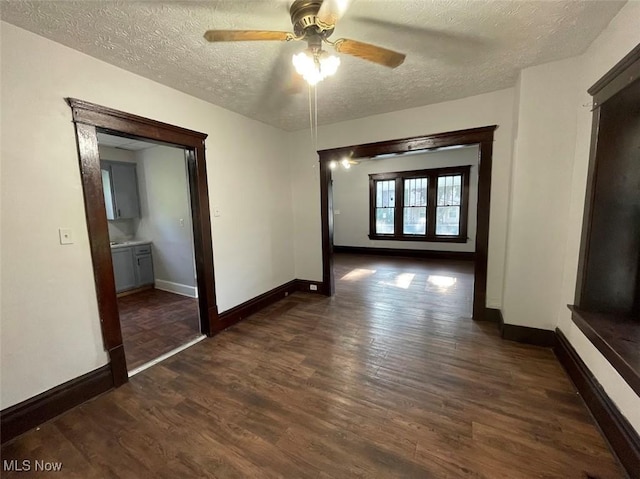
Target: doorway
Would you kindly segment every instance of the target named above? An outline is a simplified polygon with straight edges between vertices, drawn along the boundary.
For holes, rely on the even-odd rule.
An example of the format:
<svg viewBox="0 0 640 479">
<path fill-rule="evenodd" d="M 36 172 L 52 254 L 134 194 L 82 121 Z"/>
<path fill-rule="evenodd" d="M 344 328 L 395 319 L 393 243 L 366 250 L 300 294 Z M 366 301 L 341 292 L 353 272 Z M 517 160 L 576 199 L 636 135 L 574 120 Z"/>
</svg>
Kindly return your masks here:
<svg viewBox="0 0 640 479">
<path fill-rule="evenodd" d="M 331 164 L 334 241 L 334 274 L 337 295 L 346 293 L 352 296 L 358 292 L 364 297 L 375 298 L 376 302 L 396 305 L 394 309 L 403 304 L 432 313 L 439 313 L 454 321 L 472 316 L 473 276 L 476 231 L 478 174 L 478 144 L 408 152 L 401 155 L 389 154 Z"/>
<path fill-rule="evenodd" d="M 209 337 L 222 329 L 218 316 L 215 292 L 215 280 L 204 144 L 207 135 L 68 97 L 67 102 L 71 108 L 75 127 L 89 236 L 103 340 L 109 356 L 111 372 L 115 387 L 119 386 L 128 381 L 128 373 L 119 314 L 106 208 L 98 142 L 98 132 L 160 145 L 181 148 L 185 151 L 190 206 L 196 279 L 197 303 L 200 331 Z"/>
<path fill-rule="evenodd" d="M 97 131 L 102 180 L 120 322 L 129 377 L 202 338 L 198 311 L 192 217 L 189 198 L 188 157 L 184 148 L 157 144 Z"/>
<path fill-rule="evenodd" d="M 473 293 L 472 316 L 474 320 L 486 320 L 486 307 L 487 271 L 490 207 L 493 136 L 497 125 L 478 128 L 441 133 L 409 138 L 351 146 L 319 151 L 320 175 L 322 242 L 322 260 L 323 274 L 322 293 L 331 297 L 335 292 L 334 265 L 334 211 L 332 185 L 332 162 L 340 162 L 387 155 L 391 156 L 410 152 L 431 150 L 448 147 L 478 145 L 478 174 L 476 231 L 473 273 Z"/>
</svg>

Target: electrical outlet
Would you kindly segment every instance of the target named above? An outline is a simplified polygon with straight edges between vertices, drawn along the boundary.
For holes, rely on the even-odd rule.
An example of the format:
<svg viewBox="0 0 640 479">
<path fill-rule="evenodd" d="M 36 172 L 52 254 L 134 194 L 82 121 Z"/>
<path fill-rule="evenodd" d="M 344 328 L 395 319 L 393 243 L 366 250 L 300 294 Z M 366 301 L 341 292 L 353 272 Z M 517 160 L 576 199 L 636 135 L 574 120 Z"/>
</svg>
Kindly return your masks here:
<svg viewBox="0 0 640 479">
<path fill-rule="evenodd" d="M 311 291 L 317 291 L 318 288 L 317 285 L 313 284 L 312 283 L 309 287 Z"/>
<path fill-rule="evenodd" d="M 59 228 L 59 240 L 61 245 L 72 244 L 74 243 L 73 238 L 73 233 L 71 228 Z"/>
</svg>

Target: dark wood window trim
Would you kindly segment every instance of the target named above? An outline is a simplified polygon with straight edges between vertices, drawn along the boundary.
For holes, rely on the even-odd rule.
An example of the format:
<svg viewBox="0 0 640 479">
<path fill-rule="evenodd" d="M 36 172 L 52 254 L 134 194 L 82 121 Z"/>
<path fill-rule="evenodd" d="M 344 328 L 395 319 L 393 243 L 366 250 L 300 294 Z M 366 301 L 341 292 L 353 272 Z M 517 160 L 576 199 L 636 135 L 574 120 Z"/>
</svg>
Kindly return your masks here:
<svg viewBox="0 0 640 479">
<path fill-rule="evenodd" d="M 322 269 L 323 273 L 322 293 L 329 296 L 334 294 L 335 286 L 333 275 L 333 226 L 332 173 L 329 164 L 345 157 L 356 158 L 370 157 L 379 155 L 431 149 L 462 145 L 479 145 L 478 194 L 474 271 L 473 320 L 484 320 L 486 308 L 487 264 L 488 256 L 492 158 L 494 135 L 497 125 L 483 127 L 365 144 L 347 146 L 319 151 L 322 243 Z"/>
<path fill-rule="evenodd" d="M 182 147 L 186 150 L 192 216 L 199 309 L 202 334 L 210 336 L 222 329 L 216 301 L 212 238 L 205 155 L 205 134 L 186 129 L 72 98 L 66 98 L 67 103 L 71 108 L 76 135 L 89 237 L 103 341 L 110 358 L 110 365 L 114 386 L 118 386 L 128 381 L 127 369 L 118 310 L 105 206 L 103 193 L 97 135 L 99 131 L 160 144 Z"/>
<path fill-rule="evenodd" d="M 470 166 L 451 167 L 370 174 L 369 179 L 370 202 L 369 207 L 369 221 L 370 229 L 368 237 L 372 240 L 410 241 L 433 242 L 466 243 L 468 239 L 468 207 Z M 439 177 L 461 175 L 462 179 L 459 234 L 454 236 L 448 235 L 436 235 L 437 183 Z M 428 183 L 427 190 L 427 204 L 425 208 L 427 212 L 426 234 L 405 234 L 403 222 L 404 214 L 404 179 L 426 178 Z M 381 234 L 376 232 L 376 181 L 395 180 L 395 221 L 393 234 Z"/>
</svg>

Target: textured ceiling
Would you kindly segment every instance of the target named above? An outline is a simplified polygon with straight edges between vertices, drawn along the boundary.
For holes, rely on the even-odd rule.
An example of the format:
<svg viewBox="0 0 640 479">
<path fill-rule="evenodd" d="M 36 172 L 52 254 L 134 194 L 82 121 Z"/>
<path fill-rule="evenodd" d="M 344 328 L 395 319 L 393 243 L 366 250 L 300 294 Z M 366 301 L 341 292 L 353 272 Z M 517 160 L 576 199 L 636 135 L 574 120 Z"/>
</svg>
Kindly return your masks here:
<svg viewBox="0 0 640 479">
<path fill-rule="evenodd" d="M 406 62 L 394 71 L 344 54 L 338 73 L 320 84 L 318 89 L 319 123 L 325 124 L 454 99 L 513 86 L 521 68 L 581 54 L 622 7 L 623 1 L 589 1 L 383 0 L 356 0 L 340 23 L 331 39 L 346 37 L 385 46 L 407 54 Z M 244 115 L 287 130 L 308 128 L 309 122 L 307 90 L 299 94 L 286 93 L 291 79 L 291 55 L 305 47 L 302 43 L 255 42 L 211 44 L 202 39 L 206 29 L 258 29 L 291 30 L 287 0 L 219 1 L 55 1 L 0 0 L 0 14 L 3 20 L 125 69 Z"/>
</svg>

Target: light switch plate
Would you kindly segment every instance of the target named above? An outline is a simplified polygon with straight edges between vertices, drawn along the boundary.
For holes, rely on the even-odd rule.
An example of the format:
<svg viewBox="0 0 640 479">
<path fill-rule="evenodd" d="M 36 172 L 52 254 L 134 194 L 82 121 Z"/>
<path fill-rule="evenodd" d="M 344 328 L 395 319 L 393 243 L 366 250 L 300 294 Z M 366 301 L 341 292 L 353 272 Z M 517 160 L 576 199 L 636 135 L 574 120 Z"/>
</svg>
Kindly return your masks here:
<svg viewBox="0 0 640 479">
<path fill-rule="evenodd" d="M 213 216 L 215 217 L 219 217 L 221 216 L 220 209 L 218 207 L 214 207 L 213 212 Z"/>
<path fill-rule="evenodd" d="M 60 243 L 61 245 L 72 244 L 74 243 L 72 229 L 70 228 L 59 228 L 59 237 Z"/>
</svg>

